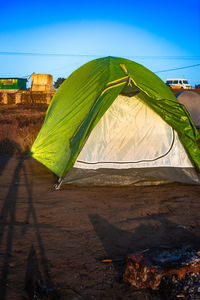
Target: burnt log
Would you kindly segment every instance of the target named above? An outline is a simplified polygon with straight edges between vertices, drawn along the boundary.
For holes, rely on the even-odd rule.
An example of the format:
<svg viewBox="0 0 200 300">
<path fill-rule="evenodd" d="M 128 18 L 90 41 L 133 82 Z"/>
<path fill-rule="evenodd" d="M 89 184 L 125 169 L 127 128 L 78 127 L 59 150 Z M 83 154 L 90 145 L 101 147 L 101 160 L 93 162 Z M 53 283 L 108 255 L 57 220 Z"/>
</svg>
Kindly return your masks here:
<svg viewBox="0 0 200 300">
<path fill-rule="evenodd" d="M 171 276 L 172 275 L 176 275 L 178 279 L 183 279 L 186 275 L 191 273 L 196 274 L 200 274 L 200 257 L 199 252 L 195 251 L 188 247 L 181 249 L 165 249 L 159 248 L 155 249 L 151 249 L 147 251 L 128 255 L 127 259 L 127 263 L 125 272 L 123 276 L 124 281 L 129 283 L 137 288 L 142 289 L 146 288 L 157 289 L 163 277 Z"/>
</svg>

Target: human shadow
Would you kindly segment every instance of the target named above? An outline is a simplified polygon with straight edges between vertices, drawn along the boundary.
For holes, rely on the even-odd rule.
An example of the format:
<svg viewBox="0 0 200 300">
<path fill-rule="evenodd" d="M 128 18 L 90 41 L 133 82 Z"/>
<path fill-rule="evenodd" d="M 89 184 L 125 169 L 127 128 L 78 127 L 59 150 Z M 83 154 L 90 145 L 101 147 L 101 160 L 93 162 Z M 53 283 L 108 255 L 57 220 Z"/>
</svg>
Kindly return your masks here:
<svg viewBox="0 0 200 300">
<path fill-rule="evenodd" d="M 2 175 L 4 170 L 10 159 L 14 154 L 17 154 L 21 152 L 21 148 L 20 148 L 19 144 L 12 140 L 8 138 L 5 138 L 0 141 L 0 176 Z"/>
<path fill-rule="evenodd" d="M 18 191 L 18 185 L 20 173 L 21 170 L 23 165 L 23 161 L 21 160 L 20 159 L 14 171 L 12 179 L 9 190 L 6 197 L 2 208 L 0 214 L 0 246 L 2 246 L 3 248 L 2 241 L 4 236 L 6 236 L 5 246 L 5 250 L 3 258 L 3 263 L 0 280 L 0 300 L 4 300 L 6 298 L 7 280 L 8 282 L 9 267 L 11 260 L 14 235 L 14 230 L 16 218 L 16 202 Z"/>
<path fill-rule="evenodd" d="M 40 252 L 41 258 L 40 262 L 43 269 L 44 278 L 40 277 L 36 271 L 36 275 L 40 281 L 42 278 L 44 283 L 48 286 L 54 287 L 51 279 L 50 274 L 48 263 L 45 250 L 42 239 L 35 209 L 34 208 L 32 192 L 32 184 L 28 178 L 25 163 L 25 159 L 19 158 L 17 162 L 15 169 L 13 173 L 12 178 L 9 189 L 0 212 L 0 246 L 3 250 L 4 247 L 4 254 L 2 254 L 2 266 L 0 276 L 0 300 L 4 300 L 6 299 L 8 283 L 8 279 L 10 271 L 10 265 L 12 257 L 13 248 L 13 244 L 15 236 L 16 226 L 26 226 L 27 222 L 31 216 L 33 220 L 33 226 L 36 236 L 36 242 Z M 27 199 L 29 207 L 27 215 L 25 222 L 18 224 L 16 220 L 17 196 L 18 197 L 20 181 L 24 177 Z M 28 263 L 30 265 L 30 261 L 28 258 L 27 263 L 27 271 L 28 269 Z M 22 231 L 25 232 L 25 229 Z"/>
<path fill-rule="evenodd" d="M 125 265 L 125 259 L 128 254 L 139 252 L 156 247 L 163 248 L 183 247 L 186 245 L 190 245 L 196 249 L 200 249 L 200 239 L 195 235 L 185 228 L 167 219 L 167 214 L 153 214 L 145 217 L 137 218 L 132 218 L 122 221 L 125 223 L 137 221 L 139 225 L 131 230 L 127 231 L 120 228 L 120 222 L 114 225 L 108 222 L 108 221 L 97 214 L 90 214 L 89 218 L 97 235 L 101 241 L 107 255 L 107 258 L 112 259 L 114 266 L 120 277 L 124 271 Z"/>
</svg>

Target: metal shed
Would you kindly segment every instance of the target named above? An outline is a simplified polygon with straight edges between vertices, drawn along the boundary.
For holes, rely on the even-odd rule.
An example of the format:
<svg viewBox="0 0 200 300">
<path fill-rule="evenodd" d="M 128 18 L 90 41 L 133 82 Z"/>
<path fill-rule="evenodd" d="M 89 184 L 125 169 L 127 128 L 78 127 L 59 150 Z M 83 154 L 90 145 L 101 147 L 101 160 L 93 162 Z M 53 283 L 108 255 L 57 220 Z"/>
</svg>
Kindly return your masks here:
<svg viewBox="0 0 200 300">
<path fill-rule="evenodd" d="M 17 89 L 21 90 L 25 90 L 27 89 L 26 84 L 27 80 L 23 78 L 0 78 L 0 89 L 3 90 L 11 90 L 9 89 L 13 90 L 13 89 L 15 90 Z"/>
</svg>

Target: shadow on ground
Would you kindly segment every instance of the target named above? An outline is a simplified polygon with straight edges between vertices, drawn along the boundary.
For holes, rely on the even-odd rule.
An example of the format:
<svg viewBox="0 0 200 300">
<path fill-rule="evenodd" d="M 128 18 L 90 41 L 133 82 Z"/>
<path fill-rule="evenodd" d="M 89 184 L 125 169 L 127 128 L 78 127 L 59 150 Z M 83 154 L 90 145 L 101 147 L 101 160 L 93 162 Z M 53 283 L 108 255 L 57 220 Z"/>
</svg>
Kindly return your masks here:
<svg viewBox="0 0 200 300">
<path fill-rule="evenodd" d="M 17 225 L 22 226 L 22 235 L 25 235 L 26 231 L 26 224 L 28 224 L 31 218 L 36 238 L 36 245 L 39 249 L 40 259 L 40 264 L 38 263 L 39 259 L 37 257 L 33 243 L 30 247 L 30 251 L 28 255 L 25 282 L 24 286 L 27 292 L 28 299 L 34 299 L 35 291 L 39 289 L 41 285 L 46 288 L 45 292 L 48 293 L 48 287 L 51 287 L 52 292 L 54 285 L 51 278 L 47 258 L 40 231 L 38 220 L 34 206 L 32 192 L 32 184 L 29 180 L 27 174 L 24 159 L 18 159 L 16 167 L 13 173 L 10 185 L 2 207 L 0 213 L 0 246 L 5 252 L 1 252 L 2 264 L 0 272 L 0 300 L 5 300 L 8 287 L 8 278 L 10 271 L 10 266 L 12 258 L 13 248 L 13 243 L 15 236 L 15 229 Z M 25 183 L 26 194 L 28 206 L 27 214 L 23 223 L 18 224 L 16 221 L 16 212 L 17 200 L 19 189 L 19 183 L 22 176 Z M 8 163 L 11 156 L 9 156 L 4 160 L 4 164 L 1 165 L 1 174 Z M 54 296 L 48 295 L 49 299 L 59 299 Z M 13 148 L 18 146 L 10 142 Z M 42 272 L 39 271 L 41 267 Z"/>
<path fill-rule="evenodd" d="M 122 223 L 133 221 L 138 221 L 139 225 L 131 231 L 122 230 L 116 225 L 110 223 L 99 215 L 97 214 L 90 214 L 89 218 L 93 226 L 95 231 L 101 242 L 107 254 L 107 258 L 112 259 L 115 268 L 121 277 L 124 271 L 125 265 L 118 262 L 122 259 L 124 262 L 127 255 L 156 247 L 166 248 L 183 247 L 189 245 L 198 251 L 200 248 L 200 239 L 187 229 L 167 219 L 167 214 L 153 214 L 145 217 L 128 219 Z"/>
</svg>

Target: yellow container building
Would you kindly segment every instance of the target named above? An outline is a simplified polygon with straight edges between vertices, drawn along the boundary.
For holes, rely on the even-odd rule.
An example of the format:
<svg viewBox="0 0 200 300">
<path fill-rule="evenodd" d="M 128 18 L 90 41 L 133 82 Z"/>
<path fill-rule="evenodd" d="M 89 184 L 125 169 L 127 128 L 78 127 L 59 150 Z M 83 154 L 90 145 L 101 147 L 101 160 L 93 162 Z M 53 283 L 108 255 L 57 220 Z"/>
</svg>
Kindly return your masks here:
<svg viewBox="0 0 200 300">
<path fill-rule="evenodd" d="M 55 90 L 53 84 L 53 76 L 49 74 L 32 74 L 31 77 L 31 91 L 38 92 L 48 92 L 53 91 Z"/>
</svg>

